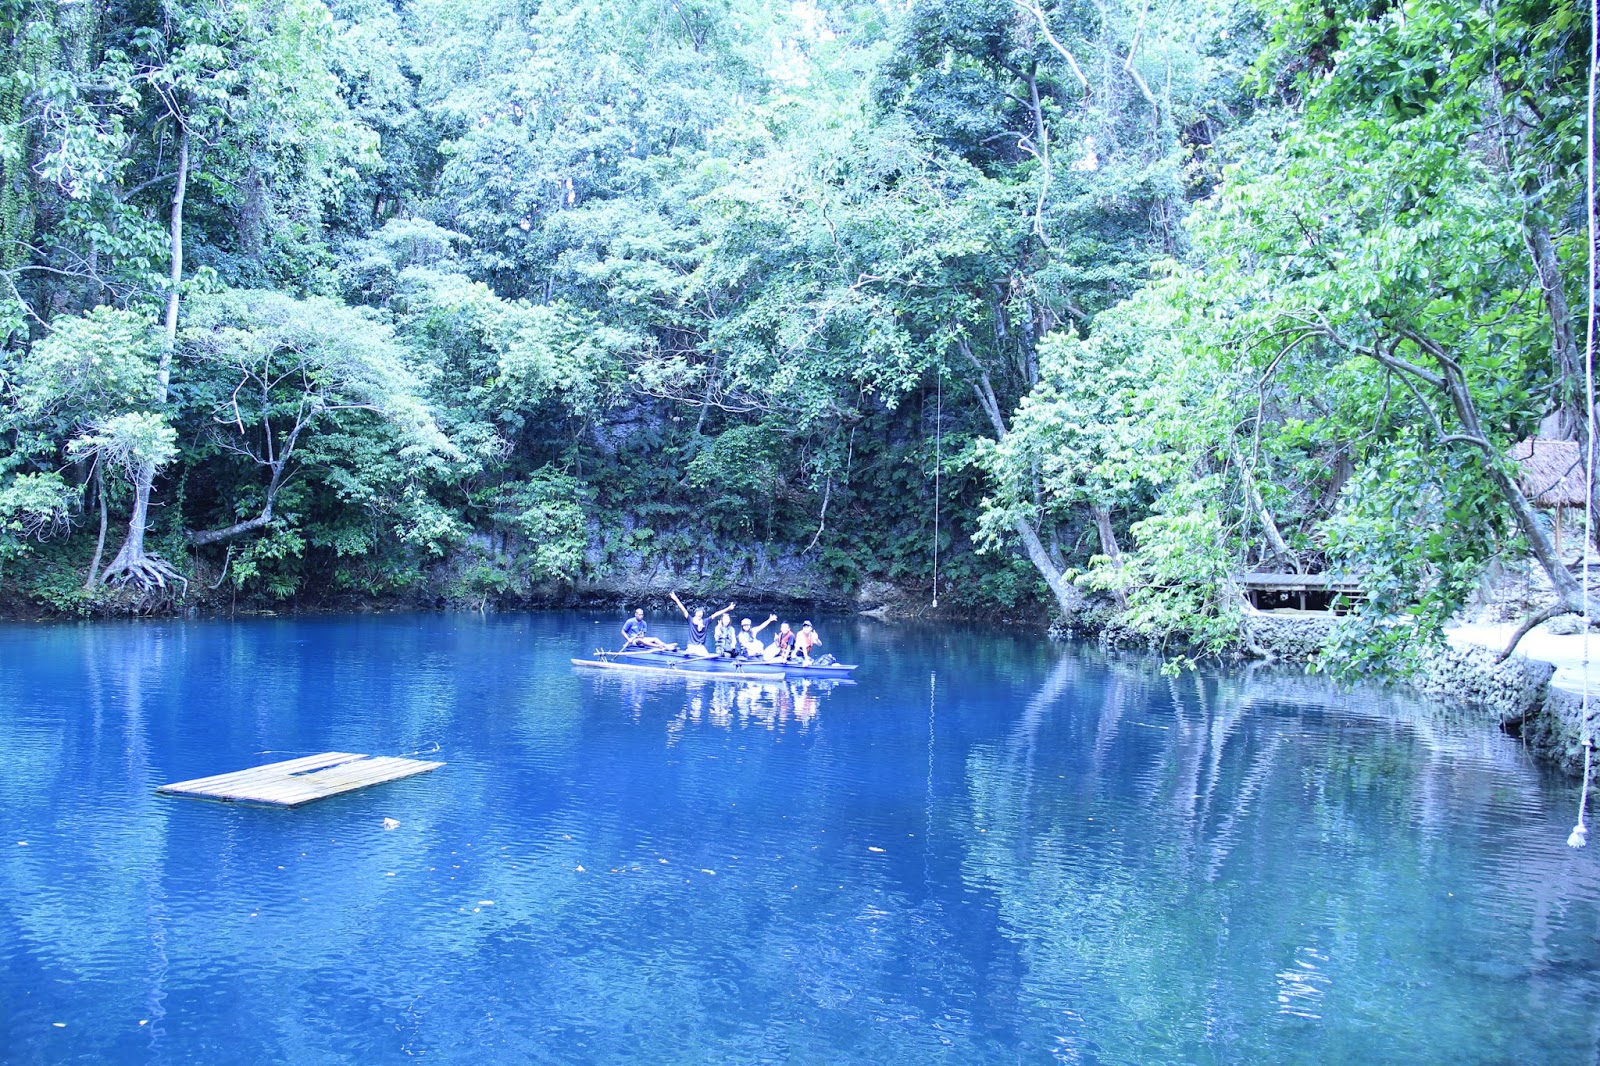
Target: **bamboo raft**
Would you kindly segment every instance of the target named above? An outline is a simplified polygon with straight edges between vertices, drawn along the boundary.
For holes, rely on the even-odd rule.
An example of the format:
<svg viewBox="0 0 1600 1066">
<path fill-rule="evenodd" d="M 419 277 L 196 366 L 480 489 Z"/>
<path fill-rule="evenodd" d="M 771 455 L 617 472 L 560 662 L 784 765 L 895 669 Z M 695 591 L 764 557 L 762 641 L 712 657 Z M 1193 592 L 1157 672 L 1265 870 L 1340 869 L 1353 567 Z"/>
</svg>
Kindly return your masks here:
<svg viewBox="0 0 1600 1066">
<path fill-rule="evenodd" d="M 200 798 L 222 801 L 290 808 L 351 791 L 431 771 L 442 766 L 442 762 L 338 752 L 328 752 L 263 765 L 243 770 L 162 785 L 156 789 L 158 794 Z"/>
</svg>

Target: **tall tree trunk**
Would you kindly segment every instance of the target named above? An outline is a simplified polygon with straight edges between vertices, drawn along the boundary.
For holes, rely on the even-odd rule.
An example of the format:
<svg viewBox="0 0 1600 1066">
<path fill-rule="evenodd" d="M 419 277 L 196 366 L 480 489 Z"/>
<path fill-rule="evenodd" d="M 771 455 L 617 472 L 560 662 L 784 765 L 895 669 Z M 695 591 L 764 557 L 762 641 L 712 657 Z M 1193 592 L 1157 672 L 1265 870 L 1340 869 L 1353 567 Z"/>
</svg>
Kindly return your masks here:
<svg viewBox="0 0 1600 1066">
<path fill-rule="evenodd" d="M 1119 572 L 1122 568 L 1122 558 L 1119 545 L 1116 539 L 1109 507 L 1096 505 L 1093 510 L 1101 547 L 1101 553 L 1111 560 L 1114 566 Z M 1115 598 L 1119 606 L 1125 609 L 1127 605 L 1126 591 L 1120 586 L 1114 590 Z"/>
<path fill-rule="evenodd" d="M 99 529 L 96 547 L 84 586 L 85 590 L 92 589 L 99 577 L 99 568 L 105 544 L 108 521 L 108 510 L 103 477 L 103 464 L 97 461 L 95 465 L 95 491 L 98 498 L 99 512 Z"/>
<path fill-rule="evenodd" d="M 1584 613 L 1586 604 L 1584 588 L 1561 561 L 1550 538 L 1541 526 L 1529 501 L 1509 469 L 1509 461 L 1497 452 L 1484 429 L 1464 373 L 1436 342 L 1409 331 L 1404 335 L 1420 346 L 1439 366 L 1442 373 L 1425 377 L 1445 394 L 1464 430 L 1461 439 L 1477 447 L 1483 453 L 1484 469 L 1508 506 L 1520 531 L 1527 540 L 1532 553 L 1546 573 L 1561 604 L 1572 613 Z M 1403 366 L 1391 358 L 1383 361 L 1394 368 L 1415 374 L 1416 368 Z M 1600 617 L 1600 599 L 1589 603 L 1589 616 Z"/>
<path fill-rule="evenodd" d="M 178 153 L 178 167 L 171 204 L 169 238 L 169 289 L 164 325 L 164 342 L 158 369 L 158 389 L 157 402 L 164 405 L 167 401 L 172 357 L 176 341 L 184 251 L 183 241 L 184 207 L 189 169 L 189 134 L 187 128 L 180 125 Z"/>
<path fill-rule="evenodd" d="M 1523 225 L 1524 236 L 1541 290 L 1552 332 L 1552 348 L 1562 379 L 1560 421 L 1562 432 L 1579 442 L 1580 455 L 1588 456 L 1590 418 L 1586 410 L 1586 371 L 1584 357 L 1576 335 L 1573 316 L 1566 297 L 1557 254 L 1547 227 L 1530 213 L 1524 213 Z M 1596 513 L 1600 513 L 1600 483 L 1589 485 L 1590 504 Z"/>
<path fill-rule="evenodd" d="M 1026 519 L 1020 516 L 1014 519 L 1013 524 L 1028 558 L 1042 576 L 1057 602 L 1064 617 L 1070 622 L 1082 607 L 1084 596 L 1076 587 L 1065 579 L 1061 570 L 1056 566 L 1034 526 Z M 965 340 L 960 338 L 958 345 L 978 373 L 972 384 L 981 406 L 989 418 L 998 440 L 1004 440 L 1008 432 L 1000 405 L 988 374 Z"/>
<path fill-rule="evenodd" d="M 169 287 L 164 324 L 164 340 L 158 363 L 156 403 L 163 406 L 168 400 L 171 365 L 176 341 L 183 263 L 183 214 L 189 168 L 189 132 L 180 119 L 178 125 L 178 164 L 169 225 Z M 183 580 L 165 561 L 147 554 L 144 547 L 150 495 L 156 470 L 154 464 L 144 464 L 134 480 L 134 505 L 126 538 L 101 580 L 124 584 L 131 581 L 143 588 L 164 587 L 168 578 Z"/>
<path fill-rule="evenodd" d="M 1229 448 L 1234 464 L 1237 468 L 1251 508 L 1262 524 L 1264 536 L 1275 555 L 1299 572 L 1301 568 L 1300 560 L 1284 539 L 1272 513 L 1265 502 L 1251 468 L 1245 461 L 1236 443 L 1230 436 Z"/>
<path fill-rule="evenodd" d="M 1061 570 L 1054 565 L 1034 526 L 1025 519 L 1019 517 L 1014 520 L 1014 526 L 1029 559 L 1042 576 L 1057 602 L 1064 618 L 1070 623 L 1083 606 L 1084 598 L 1082 592 L 1065 578 Z"/>
</svg>

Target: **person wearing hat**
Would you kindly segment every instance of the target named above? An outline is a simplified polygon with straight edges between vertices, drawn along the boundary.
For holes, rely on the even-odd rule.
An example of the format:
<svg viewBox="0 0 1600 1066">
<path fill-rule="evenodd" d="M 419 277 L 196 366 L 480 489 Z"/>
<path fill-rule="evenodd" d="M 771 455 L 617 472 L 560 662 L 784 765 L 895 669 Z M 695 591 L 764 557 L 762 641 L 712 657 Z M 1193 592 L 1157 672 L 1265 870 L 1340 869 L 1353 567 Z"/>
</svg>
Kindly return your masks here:
<svg viewBox="0 0 1600 1066">
<path fill-rule="evenodd" d="M 811 650 L 821 644 L 820 638 L 809 620 L 805 620 L 795 637 L 795 645 L 805 665 L 811 665 Z"/>
<path fill-rule="evenodd" d="M 745 656 L 749 658 L 762 658 L 764 651 L 764 644 L 758 639 L 761 631 L 777 619 L 777 615 L 771 615 L 761 625 L 753 628 L 750 617 L 742 619 L 738 640 L 741 652 Z"/>
</svg>

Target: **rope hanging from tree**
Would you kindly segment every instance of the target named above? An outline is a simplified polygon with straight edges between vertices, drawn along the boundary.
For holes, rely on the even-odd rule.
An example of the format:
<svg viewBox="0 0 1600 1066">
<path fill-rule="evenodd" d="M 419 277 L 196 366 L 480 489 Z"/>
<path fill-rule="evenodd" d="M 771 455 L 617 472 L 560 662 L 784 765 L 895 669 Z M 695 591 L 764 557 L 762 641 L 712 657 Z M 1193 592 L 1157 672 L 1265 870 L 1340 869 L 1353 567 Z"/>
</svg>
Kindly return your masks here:
<svg viewBox="0 0 1600 1066">
<path fill-rule="evenodd" d="M 1586 193 L 1588 252 L 1588 288 L 1585 354 L 1585 392 L 1588 435 L 1585 462 L 1585 538 L 1583 560 L 1584 633 L 1582 658 L 1583 678 L 1580 730 L 1584 751 L 1583 777 L 1577 822 L 1566 841 L 1571 848 L 1582 848 L 1587 844 L 1586 809 L 1591 771 L 1593 737 L 1590 728 L 1589 656 L 1591 567 L 1594 538 L 1593 490 L 1595 473 L 1594 367 L 1597 266 L 1595 259 L 1596 235 L 1596 146 L 1595 139 L 1597 72 L 1600 67 L 1600 20 L 1591 15 L 1589 87 L 1586 118 L 1587 143 L 1586 166 Z"/>
<path fill-rule="evenodd" d="M 938 609 L 939 549 L 941 518 L 940 483 L 942 460 L 942 368 L 937 368 L 936 373 L 936 413 L 935 436 L 936 448 L 934 472 L 934 513 L 933 548 L 933 591 L 931 607 Z"/>
</svg>

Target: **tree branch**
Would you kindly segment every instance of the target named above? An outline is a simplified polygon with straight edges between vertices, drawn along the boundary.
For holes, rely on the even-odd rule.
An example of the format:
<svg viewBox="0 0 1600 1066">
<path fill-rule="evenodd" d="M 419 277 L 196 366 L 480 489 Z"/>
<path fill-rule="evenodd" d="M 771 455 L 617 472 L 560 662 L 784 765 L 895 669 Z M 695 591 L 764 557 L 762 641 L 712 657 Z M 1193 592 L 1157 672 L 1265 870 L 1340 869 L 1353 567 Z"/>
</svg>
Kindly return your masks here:
<svg viewBox="0 0 1600 1066">
<path fill-rule="evenodd" d="M 1496 665 L 1503 663 L 1513 654 L 1523 638 L 1537 626 L 1556 617 L 1581 613 L 1565 603 L 1558 603 L 1531 616 L 1522 622 L 1507 645 L 1497 656 L 1495 660 Z"/>
<path fill-rule="evenodd" d="M 1079 82 L 1084 93 L 1089 94 L 1090 84 L 1072 52 L 1058 40 L 1050 29 L 1045 15 L 1040 7 L 1025 0 L 1012 0 L 1015 5 L 1033 16 L 1047 41 L 1066 61 L 1073 74 Z"/>
</svg>

